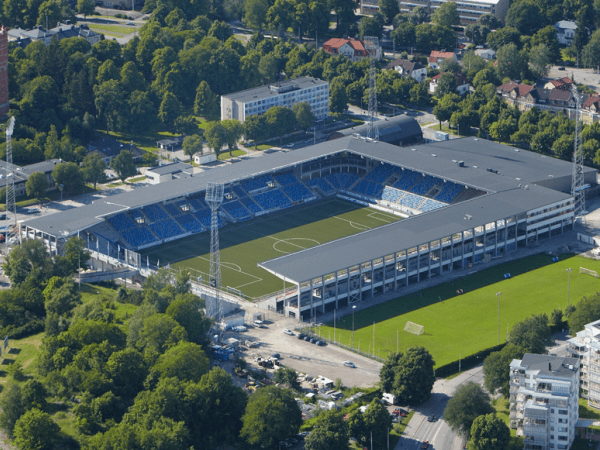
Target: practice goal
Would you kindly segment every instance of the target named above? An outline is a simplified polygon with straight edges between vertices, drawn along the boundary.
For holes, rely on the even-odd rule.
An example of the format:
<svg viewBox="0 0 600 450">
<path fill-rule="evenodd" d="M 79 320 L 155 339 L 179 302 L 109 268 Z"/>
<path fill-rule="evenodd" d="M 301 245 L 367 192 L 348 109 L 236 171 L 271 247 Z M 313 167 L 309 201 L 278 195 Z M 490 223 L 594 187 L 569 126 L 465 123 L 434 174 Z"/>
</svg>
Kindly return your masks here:
<svg viewBox="0 0 600 450">
<path fill-rule="evenodd" d="M 597 271 L 592 270 L 581 267 L 579 273 L 582 274 L 582 273 L 590 275 L 596 278 L 599 278 Z"/>
<path fill-rule="evenodd" d="M 404 328 L 404 331 L 417 335 L 420 335 L 424 334 L 424 326 L 408 321 L 407 322 Z"/>
</svg>

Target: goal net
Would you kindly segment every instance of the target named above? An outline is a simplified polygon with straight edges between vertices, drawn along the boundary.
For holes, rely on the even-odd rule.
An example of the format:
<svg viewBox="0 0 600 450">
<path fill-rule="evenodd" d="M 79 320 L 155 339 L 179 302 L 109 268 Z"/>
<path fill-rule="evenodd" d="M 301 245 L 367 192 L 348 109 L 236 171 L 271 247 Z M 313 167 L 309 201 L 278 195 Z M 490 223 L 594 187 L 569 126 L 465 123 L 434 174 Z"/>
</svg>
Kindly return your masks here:
<svg viewBox="0 0 600 450">
<path fill-rule="evenodd" d="M 404 328 L 404 331 L 417 335 L 420 335 L 424 334 L 424 326 L 408 321 L 407 322 Z"/>
<path fill-rule="evenodd" d="M 582 274 L 587 274 L 592 276 L 596 278 L 599 278 L 597 271 L 592 270 L 581 267 L 579 273 Z"/>
</svg>

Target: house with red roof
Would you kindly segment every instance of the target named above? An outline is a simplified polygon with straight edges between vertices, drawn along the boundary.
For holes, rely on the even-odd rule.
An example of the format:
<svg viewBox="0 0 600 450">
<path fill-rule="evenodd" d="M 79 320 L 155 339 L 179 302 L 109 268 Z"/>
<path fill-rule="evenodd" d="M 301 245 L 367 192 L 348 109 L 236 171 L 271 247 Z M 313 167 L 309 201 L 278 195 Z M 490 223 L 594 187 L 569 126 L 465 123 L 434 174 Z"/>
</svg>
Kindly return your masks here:
<svg viewBox="0 0 600 450">
<path fill-rule="evenodd" d="M 369 52 L 365 49 L 364 41 L 351 38 L 331 38 L 323 44 L 323 50 L 328 53 L 335 56 L 339 55 L 343 55 L 350 59 L 353 62 L 359 61 L 369 56 Z M 376 58 L 381 60 L 381 47 L 379 46 L 376 51 Z"/>
<path fill-rule="evenodd" d="M 428 59 L 428 65 L 433 68 L 438 70 L 439 65 L 442 61 L 450 59 L 454 61 L 457 61 L 456 53 L 452 52 L 447 52 L 437 51 L 433 50 Z"/>
<path fill-rule="evenodd" d="M 562 78 L 548 81 L 544 86 L 545 89 L 554 89 L 569 90 L 572 88 L 573 82 L 569 77 L 564 77 Z"/>
<path fill-rule="evenodd" d="M 468 93 L 470 87 L 470 83 L 468 79 L 459 73 L 452 73 L 456 77 L 457 83 L 456 91 L 461 96 Z M 440 73 L 432 78 L 429 85 L 429 90 L 431 94 L 434 94 L 437 88 L 439 79 L 441 78 L 444 73 Z M 452 72 L 444 72 L 446 73 L 450 73 Z"/>
</svg>

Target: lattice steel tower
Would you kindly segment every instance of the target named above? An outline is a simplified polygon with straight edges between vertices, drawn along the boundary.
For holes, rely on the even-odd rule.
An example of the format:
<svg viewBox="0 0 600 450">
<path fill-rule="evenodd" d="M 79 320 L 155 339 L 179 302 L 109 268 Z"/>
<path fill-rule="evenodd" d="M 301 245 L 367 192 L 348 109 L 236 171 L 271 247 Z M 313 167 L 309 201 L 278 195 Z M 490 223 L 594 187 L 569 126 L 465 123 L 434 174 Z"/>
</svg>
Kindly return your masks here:
<svg viewBox="0 0 600 450">
<path fill-rule="evenodd" d="M 206 305 L 207 316 L 215 319 L 215 323 L 220 322 L 222 315 L 222 311 L 220 299 L 221 277 L 219 240 L 219 219 L 218 210 L 223 201 L 224 191 L 224 185 L 221 183 L 216 183 L 208 182 L 205 199 L 211 210 L 211 235 L 210 258 L 209 281 L 210 286 L 214 288 L 214 297 L 209 300 Z"/>
<path fill-rule="evenodd" d="M 6 215 L 7 225 L 5 233 L 5 253 L 8 253 L 9 249 L 9 242 L 12 243 L 17 235 L 16 208 L 14 184 L 15 172 L 15 168 L 12 163 L 12 137 L 15 119 L 11 117 L 8 122 L 6 130 L 6 159 L 5 174 L 4 172 L 6 183 Z"/>
<path fill-rule="evenodd" d="M 376 80 L 377 74 L 375 65 L 377 58 L 377 50 L 379 46 L 378 39 L 377 37 L 364 37 L 363 41 L 365 48 L 369 55 L 370 62 L 369 81 L 368 121 L 367 132 L 367 138 L 375 140 L 379 140 L 379 133 L 377 121 L 377 101 Z"/>
<path fill-rule="evenodd" d="M 574 198 L 574 217 L 580 216 L 585 209 L 585 196 L 584 187 L 585 183 L 584 174 L 584 155 L 582 141 L 582 115 L 581 111 L 582 103 L 582 97 L 579 93 L 576 86 L 573 83 L 572 92 L 576 101 L 575 130 L 573 161 L 572 184 L 571 193 Z"/>
</svg>

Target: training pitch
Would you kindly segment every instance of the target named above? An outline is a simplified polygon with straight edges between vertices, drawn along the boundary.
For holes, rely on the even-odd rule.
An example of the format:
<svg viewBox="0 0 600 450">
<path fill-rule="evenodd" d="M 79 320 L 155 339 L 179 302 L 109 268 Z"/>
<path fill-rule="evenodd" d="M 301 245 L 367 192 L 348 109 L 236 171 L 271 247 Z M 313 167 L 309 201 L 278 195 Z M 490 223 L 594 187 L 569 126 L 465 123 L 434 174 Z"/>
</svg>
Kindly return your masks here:
<svg viewBox="0 0 600 450">
<path fill-rule="evenodd" d="M 226 226 L 220 229 L 220 255 L 222 279 L 222 286 L 238 290 L 248 297 L 255 298 L 284 289 L 283 280 L 256 266 L 261 262 L 385 225 L 400 220 L 399 217 L 370 208 L 361 207 L 349 202 L 337 199 L 333 199 L 315 204 L 309 204 L 279 213 L 267 215 L 251 220 Z M 143 258 L 149 257 L 152 263 L 160 262 L 161 267 L 167 264 L 176 269 L 189 268 L 194 278 L 202 277 L 202 281 L 207 281 L 209 272 L 210 231 L 201 234 L 175 241 L 141 252 Z"/>
<path fill-rule="evenodd" d="M 552 264 L 552 255 L 540 254 L 482 270 L 476 266 L 481 271 L 355 313 L 354 347 L 385 359 L 390 352 L 401 351 L 414 346 L 424 346 L 433 356 L 438 367 L 476 353 L 498 344 L 498 298 L 500 302 L 500 344 L 506 341 L 507 333 L 516 323 L 534 314 L 546 313 L 550 318 L 550 313 L 555 309 L 565 310 L 569 300 L 568 277 L 567 268 L 573 268 L 570 277 L 570 303 L 576 305 L 583 296 L 593 295 L 600 291 L 600 279 L 579 272 L 580 266 L 600 272 L 600 262 L 579 256 L 563 255 L 558 262 Z M 335 329 L 335 340 L 345 345 L 352 345 L 352 314 L 338 320 Z M 424 334 L 419 336 L 403 331 L 407 320 L 424 326 Z M 334 339 L 333 323 L 316 330 L 324 338 Z M 512 279 L 503 279 L 504 273 L 511 273 Z M 455 292 L 460 288 L 465 292 L 461 296 Z"/>
</svg>

